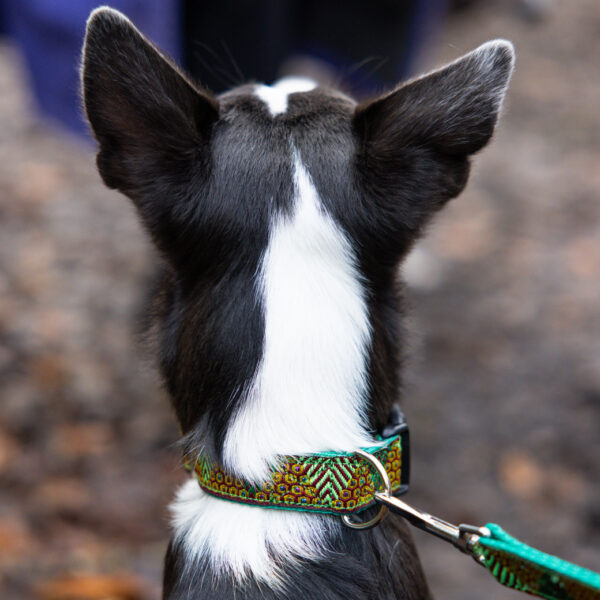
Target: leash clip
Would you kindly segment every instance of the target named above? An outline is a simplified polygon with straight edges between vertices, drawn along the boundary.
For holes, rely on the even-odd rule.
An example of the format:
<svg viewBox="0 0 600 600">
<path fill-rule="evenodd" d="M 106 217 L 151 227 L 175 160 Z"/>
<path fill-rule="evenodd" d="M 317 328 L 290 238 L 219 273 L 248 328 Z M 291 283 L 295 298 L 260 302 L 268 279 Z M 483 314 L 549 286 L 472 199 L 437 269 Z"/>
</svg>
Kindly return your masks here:
<svg viewBox="0 0 600 600">
<path fill-rule="evenodd" d="M 370 520 L 363 522 L 353 521 L 350 515 L 343 515 L 342 520 L 345 525 L 353 529 L 365 530 L 377 526 L 385 517 L 389 510 L 402 516 L 415 527 L 432 534 L 450 543 L 466 554 L 473 554 L 472 550 L 480 537 L 489 537 L 492 533 L 485 527 L 479 527 L 463 524 L 456 526 L 430 514 L 415 508 L 393 495 L 391 482 L 384 466 L 378 458 L 371 454 L 362 450 L 357 450 L 356 453 L 371 464 L 376 470 L 379 475 L 381 483 L 381 489 L 374 494 L 374 498 L 381 506 L 379 512 Z"/>
<path fill-rule="evenodd" d="M 450 543 L 466 554 L 472 554 L 472 550 L 480 537 L 489 537 L 492 533 L 485 527 L 478 527 L 466 524 L 454 525 L 430 514 L 415 508 L 403 501 L 385 492 L 375 492 L 375 498 L 378 502 L 387 507 L 394 513 L 399 514 L 415 527 L 432 534 Z"/>
</svg>

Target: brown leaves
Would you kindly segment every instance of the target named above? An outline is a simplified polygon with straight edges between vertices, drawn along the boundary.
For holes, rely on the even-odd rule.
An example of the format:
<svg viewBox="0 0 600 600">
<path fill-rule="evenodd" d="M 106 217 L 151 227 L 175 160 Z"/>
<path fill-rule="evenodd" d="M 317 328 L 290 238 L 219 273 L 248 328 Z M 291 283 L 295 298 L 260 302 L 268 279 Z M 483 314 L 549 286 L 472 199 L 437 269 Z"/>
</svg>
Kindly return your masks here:
<svg viewBox="0 0 600 600">
<path fill-rule="evenodd" d="M 19 561 L 33 552 L 35 544 L 30 533 L 25 526 L 19 519 L 9 518 L 2 518 L 0 521 L 0 567 Z"/>
<path fill-rule="evenodd" d="M 143 584 L 135 577 L 128 575 L 82 575 L 75 575 L 58 577 L 41 583 L 36 586 L 36 598 L 40 600 L 141 600 L 147 597 Z"/>
<path fill-rule="evenodd" d="M 90 494 L 89 490 L 82 481 L 71 477 L 54 477 L 46 479 L 43 483 L 36 487 L 34 497 L 36 503 L 40 510 L 51 512 L 60 511 L 73 511 L 80 510 L 90 504 Z"/>
<path fill-rule="evenodd" d="M 501 486 L 509 493 L 517 498 L 534 502 L 545 501 L 573 502 L 582 497 L 585 485 L 581 475 L 573 471 L 557 466 L 546 466 L 541 464 L 525 452 L 521 450 L 509 450 L 500 459 L 498 474 Z"/>
<path fill-rule="evenodd" d="M 15 438 L 6 432 L 0 427 L 0 475 L 8 468 L 17 455 L 17 451 L 18 447 Z"/>
<path fill-rule="evenodd" d="M 110 450 L 113 441 L 111 429 L 104 423 L 68 423 L 57 427 L 52 438 L 51 446 L 53 451 L 61 457 L 68 459 L 71 458 L 91 456 L 102 456 Z"/>
<path fill-rule="evenodd" d="M 66 365 L 58 354 L 47 353 L 33 358 L 30 365 L 33 378 L 41 390 L 46 394 L 59 391 L 66 385 L 68 378 L 68 373 Z"/>
</svg>

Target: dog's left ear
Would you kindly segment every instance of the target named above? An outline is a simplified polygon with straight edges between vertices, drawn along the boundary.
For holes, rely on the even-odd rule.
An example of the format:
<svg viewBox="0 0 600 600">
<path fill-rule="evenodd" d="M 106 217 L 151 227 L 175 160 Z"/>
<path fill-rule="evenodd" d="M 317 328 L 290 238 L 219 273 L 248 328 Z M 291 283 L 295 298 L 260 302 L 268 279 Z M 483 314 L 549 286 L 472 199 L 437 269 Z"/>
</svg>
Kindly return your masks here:
<svg viewBox="0 0 600 600">
<path fill-rule="evenodd" d="M 177 215 L 185 212 L 183 193 L 184 186 L 202 169 L 208 154 L 206 150 L 213 124 L 218 118 L 218 101 L 208 92 L 194 87 L 161 52 L 145 38 L 123 14 L 105 7 L 94 11 L 88 21 L 82 63 L 82 90 L 86 114 L 100 146 L 97 158 L 98 169 L 107 186 L 119 189 L 134 201 L 144 222 L 158 245 L 164 249 L 171 232 L 177 229 Z"/>
<path fill-rule="evenodd" d="M 371 102 L 358 106 L 352 119 L 359 145 L 357 164 L 368 195 L 407 230 L 408 234 L 415 238 L 429 216 L 464 188 L 469 174 L 469 157 L 486 145 L 492 135 L 513 68 L 514 54 L 512 43 L 502 40 L 496 40 L 485 44 L 446 67 L 414 80 Z"/>
</svg>

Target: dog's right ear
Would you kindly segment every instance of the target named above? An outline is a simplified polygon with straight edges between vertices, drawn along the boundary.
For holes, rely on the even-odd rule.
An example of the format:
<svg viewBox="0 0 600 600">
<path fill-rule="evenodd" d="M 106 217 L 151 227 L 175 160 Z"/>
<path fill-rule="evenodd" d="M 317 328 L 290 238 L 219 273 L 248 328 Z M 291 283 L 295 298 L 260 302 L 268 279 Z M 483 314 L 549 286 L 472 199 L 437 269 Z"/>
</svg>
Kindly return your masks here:
<svg viewBox="0 0 600 600">
<path fill-rule="evenodd" d="M 168 205 L 180 194 L 170 188 L 184 185 L 206 161 L 204 154 L 213 124 L 218 118 L 218 102 L 209 92 L 196 89 L 134 26 L 124 15 L 112 9 L 104 7 L 95 10 L 88 19 L 82 64 L 82 90 L 86 114 L 100 147 L 97 157 L 98 170 L 107 186 L 119 189 L 133 199 L 152 234 L 156 236 L 154 224 L 167 217 L 174 207 Z M 156 199 L 161 205 L 151 199 L 161 187 L 164 194 L 172 196 Z"/>
<path fill-rule="evenodd" d="M 403 252 L 407 248 L 406 240 L 415 241 L 430 217 L 450 199 L 458 195 L 466 184 L 469 172 L 470 157 L 485 146 L 493 134 L 514 65 L 514 50 L 512 44 L 504 40 L 495 40 L 485 44 L 445 67 L 413 80 L 370 102 L 358 106 L 354 114 L 353 123 L 359 142 L 357 161 L 365 188 L 385 217 L 387 231 L 394 231 L 393 241 L 403 240 Z"/>
</svg>

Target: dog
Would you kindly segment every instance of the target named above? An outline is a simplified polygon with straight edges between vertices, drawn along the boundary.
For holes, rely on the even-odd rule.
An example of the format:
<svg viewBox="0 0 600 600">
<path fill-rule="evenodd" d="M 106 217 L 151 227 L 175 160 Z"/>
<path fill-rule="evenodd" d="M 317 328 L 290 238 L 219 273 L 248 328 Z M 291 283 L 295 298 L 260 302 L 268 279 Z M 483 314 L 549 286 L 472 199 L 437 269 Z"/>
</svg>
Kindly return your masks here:
<svg viewBox="0 0 600 600">
<path fill-rule="evenodd" d="M 472 155 L 486 146 L 494 131 L 513 67 L 513 46 L 504 40 L 491 41 L 452 63 L 360 105 L 346 95 L 304 79 L 285 79 L 272 86 L 247 83 L 217 97 L 192 82 L 118 11 L 100 7 L 88 20 L 82 63 L 82 89 L 86 115 L 99 145 L 96 165 L 105 184 L 127 195 L 164 261 L 162 283 L 154 303 L 160 370 L 181 429 L 185 456 L 208 455 L 235 477 L 260 482 L 282 458 L 325 451 L 348 452 L 371 445 L 387 422 L 400 390 L 402 293 L 396 274 L 402 261 L 435 213 L 465 188 Z M 375 529 L 359 533 L 344 526 L 338 516 L 251 506 L 208 495 L 193 478 L 181 487 L 172 506 L 174 533 L 165 558 L 164 599 L 173 600 L 208 598 L 287 599 L 426 599 L 431 596 L 404 520 L 390 517 Z"/>
</svg>

